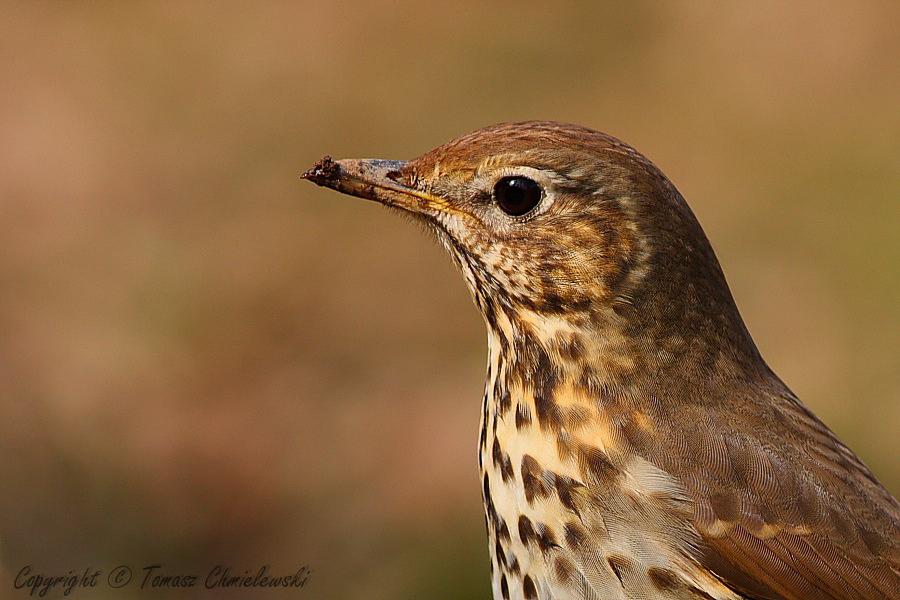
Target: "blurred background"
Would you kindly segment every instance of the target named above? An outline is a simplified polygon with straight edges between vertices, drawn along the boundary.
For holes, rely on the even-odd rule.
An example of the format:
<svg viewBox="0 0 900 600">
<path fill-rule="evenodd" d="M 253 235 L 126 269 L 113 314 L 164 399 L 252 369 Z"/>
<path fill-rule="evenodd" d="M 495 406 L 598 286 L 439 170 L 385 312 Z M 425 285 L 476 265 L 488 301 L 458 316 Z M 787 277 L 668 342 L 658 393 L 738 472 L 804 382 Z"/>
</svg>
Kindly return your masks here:
<svg viewBox="0 0 900 600">
<path fill-rule="evenodd" d="M 297 180 L 321 156 L 411 158 L 463 133 L 494 122 L 538 118 L 581 123 L 623 138 L 654 160 L 688 198 L 716 249 L 748 326 L 774 371 L 861 456 L 895 495 L 900 493 L 900 310 L 900 110 L 900 5 L 893 3 L 562 2 L 427 3 L 306 1 L 239 4 L 192 2 L 5 2 L 0 9 L 0 561 L 0 598 L 25 596 L 11 581 L 25 564 L 46 575 L 160 564 L 169 574 L 204 573 L 219 563 L 238 573 L 268 565 L 272 574 L 312 569 L 305 587 L 280 596 L 337 599 L 489 597 L 488 562 L 476 462 L 479 405 L 486 359 L 484 326 L 461 279 L 434 240 L 396 214 Z M 172 592 L 140 591 L 132 586 L 72 593 L 91 598 L 172 597 Z M 252 589 L 220 594 L 228 598 L 262 597 Z"/>
</svg>

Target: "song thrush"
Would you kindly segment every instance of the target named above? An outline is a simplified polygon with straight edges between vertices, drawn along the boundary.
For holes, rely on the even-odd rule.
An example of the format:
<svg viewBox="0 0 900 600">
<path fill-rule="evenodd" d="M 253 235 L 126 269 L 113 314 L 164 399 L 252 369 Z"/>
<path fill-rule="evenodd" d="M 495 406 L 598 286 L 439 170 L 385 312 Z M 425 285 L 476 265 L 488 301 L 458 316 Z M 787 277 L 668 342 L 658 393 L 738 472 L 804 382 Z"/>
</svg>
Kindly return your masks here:
<svg viewBox="0 0 900 600">
<path fill-rule="evenodd" d="M 900 506 L 853 453 L 801 403 L 763 361 L 740 316 L 713 251 L 694 215 L 670 181 L 642 155 L 617 139 L 582 127 L 544 121 L 491 126 L 462 137 L 411 161 L 323 159 L 302 176 L 318 184 L 414 214 L 433 230 L 462 272 L 488 327 L 489 363 L 482 408 L 479 453 L 495 598 L 587 599 L 666 598 L 719 599 L 900 598 Z"/>
</svg>

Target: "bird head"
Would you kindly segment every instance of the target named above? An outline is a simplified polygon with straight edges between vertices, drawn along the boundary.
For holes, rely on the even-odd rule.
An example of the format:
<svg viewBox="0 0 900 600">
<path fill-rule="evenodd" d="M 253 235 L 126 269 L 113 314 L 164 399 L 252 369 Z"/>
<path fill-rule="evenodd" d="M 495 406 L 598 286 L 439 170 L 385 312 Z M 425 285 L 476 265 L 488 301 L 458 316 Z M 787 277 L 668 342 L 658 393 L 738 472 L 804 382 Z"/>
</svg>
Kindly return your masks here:
<svg viewBox="0 0 900 600">
<path fill-rule="evenodd" d="M 618 139 L 583 127 L 549 122 L 526 122 L 497 125 L 478 130 L 441 146 L 412 161 L 324 159 L 302 176 L 316 183 L 409 213 L 432 229 L 459 266 L 488 325 L 496 330 L 503 319 L 538 328 L 538 340 L 576 329 L 609 340 L 622 339 L 670 357 L 685 353 L 699 340 L 735 350 L 749 360 L 757 353 L 742 323 L 713 250 L 689 207 L 669 180 L 645 157 Z M 631 346 L 621 352 L 635 354 Z"/>
</svg>

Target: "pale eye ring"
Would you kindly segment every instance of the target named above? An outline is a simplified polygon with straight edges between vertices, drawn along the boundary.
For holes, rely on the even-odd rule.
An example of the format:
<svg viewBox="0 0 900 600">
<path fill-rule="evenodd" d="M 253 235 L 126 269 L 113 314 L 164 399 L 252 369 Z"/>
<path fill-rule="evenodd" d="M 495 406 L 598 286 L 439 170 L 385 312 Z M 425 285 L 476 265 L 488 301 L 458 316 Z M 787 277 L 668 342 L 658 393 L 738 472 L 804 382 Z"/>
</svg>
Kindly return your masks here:
<svg viewBox="0 0 900 600">
<path fill-rule="evenodd" d="M 522 216 L 534 209 L 540 202 L 543 196 L 543 191 L 540 185 L 532 179 L 522 176 L 517 175 L 500 178 L 494 186 L 492 195 L 499 208 L 509 215 L 514 216 Z"/>
</svg>

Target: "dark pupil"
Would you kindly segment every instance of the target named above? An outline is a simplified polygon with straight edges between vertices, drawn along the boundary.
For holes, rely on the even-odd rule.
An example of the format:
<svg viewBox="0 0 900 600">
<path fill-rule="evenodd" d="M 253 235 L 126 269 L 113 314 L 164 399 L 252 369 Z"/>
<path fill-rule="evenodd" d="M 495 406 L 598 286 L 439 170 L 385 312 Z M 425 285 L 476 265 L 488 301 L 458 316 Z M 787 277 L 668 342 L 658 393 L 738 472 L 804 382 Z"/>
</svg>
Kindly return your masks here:
<svg viewBox="0 0 900 600">
<path fill-rule="evenodd" d="M 495 184 L 494 195 L 499 207 L 508 214 L 515 216 L 523 215 L 535 207 L 541 199 L 542 192 L 540 186 L 534 181 L 525 177 L 514 176 L 501 179 Z"/>
</svg>

